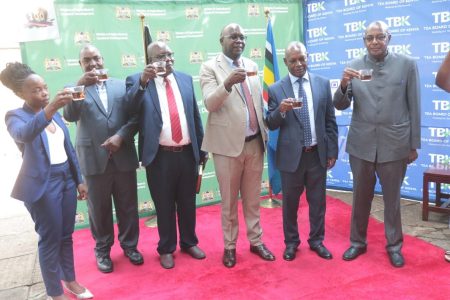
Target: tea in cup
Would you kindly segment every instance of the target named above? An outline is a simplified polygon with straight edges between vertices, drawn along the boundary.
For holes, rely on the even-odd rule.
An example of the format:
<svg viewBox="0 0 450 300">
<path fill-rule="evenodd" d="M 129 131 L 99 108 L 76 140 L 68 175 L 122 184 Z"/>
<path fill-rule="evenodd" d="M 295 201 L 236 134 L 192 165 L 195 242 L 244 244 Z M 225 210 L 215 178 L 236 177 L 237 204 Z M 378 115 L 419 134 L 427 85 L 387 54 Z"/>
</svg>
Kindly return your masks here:
<svg viewBox="0 0 450 300">
<path fill-rule="evenodd" d="M 96 69 L 95 72 L 97 76 L 99 81 L 102 82 L 106 81 L 108 78 L 108 70 L 106 69 Z"/>
<path fill-rule="evenodd" d="M 292 107 L 293 105 L 293 109 L 300 109 L 303 105 L 303 99 L 302 97 L 299 97 L 295 98 L 290 98 L 293 100 Z"/>
<path fill-rule="evenodd" d="M 80 101 L 85 99 L 84 89 L 84 85 L 80 85 L 82 86 L 75 86 L 66 88 L 70 91 L 71 95 L 72 93 L 73 101 Z"/>
<path fill-rule="evenodd" d="M 250 77 L 250 76 L 254 76 L 258 75 L 258 70 L 257 66 L 251 66 L 253 67 L 246 68 L 246 75 Z"/>
<path fill-rule="evenodd" d="M 359 71 L 360 75 L 360 80 L 363 81 L 370 81 L 372 79 L 372 75 L 373 69 L 362 69 Z"/>
</svg>

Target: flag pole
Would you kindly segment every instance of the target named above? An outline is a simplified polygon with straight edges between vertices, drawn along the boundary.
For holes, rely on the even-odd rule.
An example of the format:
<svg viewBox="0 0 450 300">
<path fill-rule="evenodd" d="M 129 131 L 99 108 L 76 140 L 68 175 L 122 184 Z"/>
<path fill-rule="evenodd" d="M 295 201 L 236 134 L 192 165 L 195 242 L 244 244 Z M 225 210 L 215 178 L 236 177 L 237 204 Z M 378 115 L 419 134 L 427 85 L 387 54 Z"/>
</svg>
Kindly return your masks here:
<svg viewBox="0 0 450 300">
<path fill-rule="evenodd" d="M 269 198 L 262 201 L 261 200 L 260 206 L 266 208 L 271 208 L 280 207 L 281 205 L 280 200 L 279 202 L 276 198 L 275 200 L 272 190 L 272 188 L 270 183 L 270 179 L 269 177 L 268 194 Z M 267 9 L 264 11 L 266 19 L 266 23 L 270 22 L 270 16 L 269 18 L 270 11 L 271 10 Z M 276 54 L 276 49 L 272 49 L 273 52 L 274 50 Z M 267 29 L 267 24 L 266 27 Z"/>
<path fill-rule="evenodd" d="M 145 17 L 144 15 L 140 15 L 141 28 L 142 36 L 142 42 L 144 50 L 144 61 L 146 66 L 149 62 L 149 61 L 147 53 L 148 42 L 146 36 L 146 27 L 144 21 L 145 23 Z M 156 213 L 153 215 L 149 216 L 147 220 L 144 221 L 145 226 L 148 227 L 152 228 L 157 227 L 157 218 Z"/>
</svg>

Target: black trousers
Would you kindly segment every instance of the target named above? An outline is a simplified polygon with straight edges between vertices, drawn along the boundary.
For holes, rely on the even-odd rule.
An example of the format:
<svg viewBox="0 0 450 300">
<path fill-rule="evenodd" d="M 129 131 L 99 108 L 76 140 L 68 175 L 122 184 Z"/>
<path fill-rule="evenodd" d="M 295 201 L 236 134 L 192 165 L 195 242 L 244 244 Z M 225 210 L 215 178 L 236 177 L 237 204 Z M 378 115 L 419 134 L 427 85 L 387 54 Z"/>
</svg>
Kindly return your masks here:
<svg viewBox="0 0 450 300">
<path fill-rule="evenodd" d="M 85 176 L 89 191 L 88 207 L 90 227 L 92 235 L 96 242 L 95 251 L 98 256 L 108 255 L 114 242 L 113 201 L 118 227 L 118 237 L 120 245 L 123 249 L 136 249 L 139 236 L 139 222 L 137 198 L 137 179 L 135 170 L 124 172 L 119 171 L 113 161 L 110 160 L 104 173 L 99 175 Z"/>
<path fill-rule="evenodd" d="M 177 243 L 177 220 L 180 237 L 180 248 L 188 248 L 197 245 L 198 241 L 195 231 L 196 219 L 196 195 L 195 190 L 197 174 L 197 169 L 193 152 L 192 146 L 185 146 L 181 152 L 176 152 L 164 150 L 160 148 L 154 160 L 146 169 L 147 179 L 151 195 L 154 202 L 157 216 L 158 233 L 160 238 L 157 250 L 159 254 L 173 253 L 176 249 Z"/>
<path fill-rule="evenodd" d="M 308 243 L 311 247 L 315 247 L 322 243 L 324 238 L 325 230 L 326 194 L 326 168 L 322 167 L 317 151 L 302 154 L 298 169 L 294 173 L 280 172 L 281 176 L 283 195 L 282 211 L 283 215 L 283 227 L 286 246 L 292 246 L 296 247 L 301 243 L 300 239 L 297 220 L 299 207 L 299 198 L 306 188 L 306 197 L 309 207 L 309 224 L 310 230 Z"/>
</svg>

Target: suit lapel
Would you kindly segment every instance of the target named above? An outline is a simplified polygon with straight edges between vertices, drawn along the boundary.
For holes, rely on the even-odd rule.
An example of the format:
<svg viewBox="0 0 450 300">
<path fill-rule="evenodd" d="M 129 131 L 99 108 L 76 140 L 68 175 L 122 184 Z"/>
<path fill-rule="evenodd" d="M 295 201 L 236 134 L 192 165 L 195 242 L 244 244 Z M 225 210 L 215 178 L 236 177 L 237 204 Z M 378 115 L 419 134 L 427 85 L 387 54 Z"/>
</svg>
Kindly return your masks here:
<svg viewBox="0 0 450 300">
<path fill-rule="evenodd" d="M 294 93 L 291 81 L 289 75 L 288 75 L 282 79 L 281 84 L 282 89 L 285 97 L 283 99 L 291 98 L 295 98 L 295 93 Z M 294 109 L 292 110 L 297 120 L 297 121 L 301 123 L 300 118 L 299 111 L 298 109 Z"/>
<path fill-rule="evenodd" d="M 157 111 L 157 114 L 162 124 L 162 121 L 163 123 L 162 117 L 159 99 L 157 92 L 156 86 L 154 80 L 150 80 L 148 83 L 147 91 L 149 91 L 150 95 L 150 101 L 151 103 L 154 107 L 155 111 Z"/>
<path fill-rule="evenodd" d="M 232 71 L 232 69 L 227 60 L 223 54 L 221 54 L 218 59 L 217 62 L 220 69 L 222 69 L 225 74 L 225 79 Z M 242 101 L 245 103 L 245 99 L 244 95 L 240 86 L 240 85 L 236 84 L 231 88 L 236 90 L 240 96 Z"/>
<path fill-rule="evenodd" d="M 178 86 L 183 104 L 183 105 L 185 113 L 186 115 L 188 110 L 187 104 L 188 106 L 188 102 L 187 99 L 189 99 L 189 95 L 186 94 L 187 91 L 189 91 L 189 88 L 185 86 L 185 82 L 179 78 L 177 74 L 174 71 L 173 74 Z"/>
<path fill-rule="evenodd" d="M 95 84 L 94 84 L 85 88 L 85 92 L 90 95 L 90 96 L 94 101 L 98 107 L 101 112 L 106 116 L 107 116 L 107 113 L 99 97 Z"/>
<path fill-rule="evenodd" d="M 311 91 L 313 103 L 314 115 L 314 119 L 317 120 L 317 112 L 319 107 L 319 103 L 318 102 L 320 97 L 319 96 L 315 97 L 315 92 L 321 90 L 316 86 L 316 82 L 314 74 L 309 73 L 309 80 Z"/>
</svg>

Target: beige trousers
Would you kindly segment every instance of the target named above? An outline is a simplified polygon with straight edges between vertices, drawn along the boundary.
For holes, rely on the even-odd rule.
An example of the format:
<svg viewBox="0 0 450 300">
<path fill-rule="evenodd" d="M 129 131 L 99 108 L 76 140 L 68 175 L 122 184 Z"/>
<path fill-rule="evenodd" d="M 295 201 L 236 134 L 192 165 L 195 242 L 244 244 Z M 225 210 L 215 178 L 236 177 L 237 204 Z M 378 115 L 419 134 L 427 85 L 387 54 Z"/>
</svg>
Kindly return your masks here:
<svg viewBox="0 0 450 300">
<path fill-rule="evenodd" d="M 225 249 L 235 249 L 237 240 L 239 227 L 238 220 L 238 205 L 239 193 L 242 200 L 243 211 L 247 229 L 247 237 L 251 245 L 257 246 L 261 244 L 262 230 L 260 224 L 260 202 L 261 180 L 263 168 L 263 159 L 264 155 L 261 136 L 245 143 L 242 153 L 236 157 L 213 154 L 215 169 L 220 188 L 222 209 L 221 214 L 222 228 L 223 232 Z"/>
</svg>

